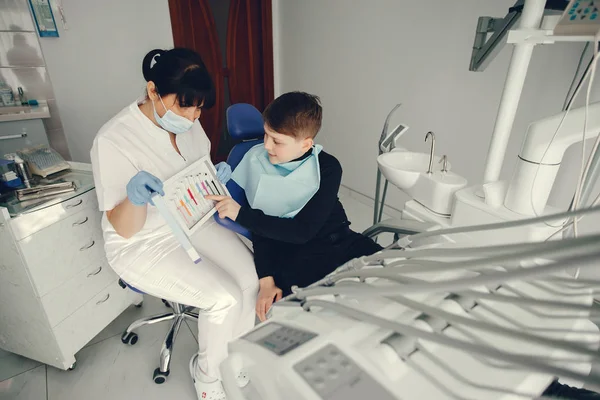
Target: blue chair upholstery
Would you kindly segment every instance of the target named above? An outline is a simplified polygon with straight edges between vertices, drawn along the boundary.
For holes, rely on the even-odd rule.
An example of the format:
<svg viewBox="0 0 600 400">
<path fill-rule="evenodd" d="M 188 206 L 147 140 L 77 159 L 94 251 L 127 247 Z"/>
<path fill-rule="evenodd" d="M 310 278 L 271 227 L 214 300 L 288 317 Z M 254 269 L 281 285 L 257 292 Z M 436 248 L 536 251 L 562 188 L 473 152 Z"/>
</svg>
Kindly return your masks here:
<svg viewBox="0 0 600 400">
<path fill-rule="evenodd" d="M 261 114 L 253 105 L 242 103 L 238 103 L 227 108 L 226 115 L 227 125 L 229 133 L 234 140 L 241 140 L 241 143 L 236 144 L 230 152 L 227 159 L 227 163 L 231 166 L 232 170 L 236 168 L 248 150 L 253 147 L 263 142 L 264 134 L 264 122 Z M 244 190 L 231 179 L 226 186 L 233 199 L 243 206 L 248 205 Z M 243 227 L 230 219 L 221 219 L 215 214 L 216 221 L 221 225 L 251 240 L 251 233 Z"/>
</svg>

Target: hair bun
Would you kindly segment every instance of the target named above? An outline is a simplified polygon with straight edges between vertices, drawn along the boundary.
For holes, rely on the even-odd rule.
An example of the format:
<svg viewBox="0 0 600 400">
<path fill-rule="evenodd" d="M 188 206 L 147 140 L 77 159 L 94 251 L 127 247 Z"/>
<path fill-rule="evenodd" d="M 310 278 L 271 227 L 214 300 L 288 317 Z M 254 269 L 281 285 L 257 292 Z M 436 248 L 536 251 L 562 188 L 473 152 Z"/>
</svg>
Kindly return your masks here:
<svg viewBox="0 0 600 400">
<path fill-rule="evenodd" d="M 161 49 L 155 49 L 147 53 L 143 60 L 142 65 L 142 70 L 144 79 L 148 82 L 154 80 L 152 61 L 158 62 L 158 59 L 155 58 L 160 56 L 166 52 Z"/>
</svg>

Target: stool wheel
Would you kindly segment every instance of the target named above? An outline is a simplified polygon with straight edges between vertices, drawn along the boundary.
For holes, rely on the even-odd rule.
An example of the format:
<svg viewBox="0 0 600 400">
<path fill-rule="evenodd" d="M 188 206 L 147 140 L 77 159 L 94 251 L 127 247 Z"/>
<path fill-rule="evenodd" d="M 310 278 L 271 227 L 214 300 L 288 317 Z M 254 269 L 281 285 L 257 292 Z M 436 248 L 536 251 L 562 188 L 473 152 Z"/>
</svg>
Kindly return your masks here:
<svg viewBox="0 0 600 400">
<path fill-rule="evenodd" d="M 68 371 L 73 371 L 76 367 L 76 362 L 74 362 L 68 369 Z"/>
<path fill-rule="evenodd" d="M 167 379 L 170 373 L 170 370 L 163 372 L 160 371 L 160 368 L 156 368 L 154 371 L 153 375 L 153 379 L 156 384 L 163 384 Z"/>
<path fill-rule="evenodd" d="M 135 345 L 138 341 L 139 338 L 137 334 L 133 332 L 128 333 L 124 332 L 121 338 L 122 343 L 130 345 Z"/>
<path fill-rule="evenodd" d="M 135 304 L 135 307 L 138 308 L 142 308 L 143 306 L 143 302 L 138 303 L 140 304 Z"/>
<path fill-rule="evenodd" d="M 162 299 L 163 304 L 167 307 L 169 308 L 171 307 L 167 300 Z"/>
</svg>

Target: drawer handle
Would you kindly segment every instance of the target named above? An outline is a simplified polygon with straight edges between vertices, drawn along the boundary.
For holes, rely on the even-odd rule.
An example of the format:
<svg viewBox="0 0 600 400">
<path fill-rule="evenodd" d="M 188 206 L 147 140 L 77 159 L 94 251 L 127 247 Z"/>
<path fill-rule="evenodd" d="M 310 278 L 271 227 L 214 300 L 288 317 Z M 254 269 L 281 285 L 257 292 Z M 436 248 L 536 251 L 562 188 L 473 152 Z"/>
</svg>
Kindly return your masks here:
<svg viewBox="0 0 600 400">
<path fill-rule="evenodd" d="M 110 297 L 110 293 L 108 293 L 104 299 L 100 300 L 95 304 L 98 305 L 99 305 L 107 301 Z"/>
<path fill-rule="evenodd" d="M 102 270 L 102 266 L 100 266 L 97 271 L 90 273 L 87 275 L 88 278 L 94 276 L 98 275 Z"/>
<path fill-rule="evenodd" d="M 73 227 L 82 225 L 86 223 L 87 221 L 88 223 L 89 218 L 87 217 L 85 217 L 85 219 L 81 221 L 77 222 L 74 222 L 72 225 Z"/>
<path fill-rule="evenodd" d="M 88 245 L 81 248 L 80 247 L 80 251 L 83 251 L 89 249 L 95 245 L 95 241 L 93 239 L 91 243 L 91 244 Z"/>
<path fill-rule="evenodd" d="M 79 200 L 77 200 L 79 201 L 73 204 L 67 205 L 66 208 L 69 209 L 76 207 L 82 204 L 83 200 L 81 199 Z"/>
</svg>

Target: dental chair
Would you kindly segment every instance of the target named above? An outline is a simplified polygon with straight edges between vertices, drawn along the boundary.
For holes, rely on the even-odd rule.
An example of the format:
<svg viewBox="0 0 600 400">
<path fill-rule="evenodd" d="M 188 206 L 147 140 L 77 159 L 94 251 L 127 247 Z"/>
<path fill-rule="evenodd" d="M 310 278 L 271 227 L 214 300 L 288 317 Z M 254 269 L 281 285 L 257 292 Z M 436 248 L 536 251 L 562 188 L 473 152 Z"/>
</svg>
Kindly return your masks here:
<svg viewBox="0 0 600 400">
<path fill-rule="evenodd" d="M 227 126 L 229 133 L 234 140 L 240 142 L 233 147 L 228 156 L 227 162 L 234 171 L 235 169 L 249 149 L 263 142 L 264 136 L 264 122 L 261 114 L 253 105 L 242 103 L 229 106 L 226 113 Z M 393 233 L 395 242 L 402 236 L 418 233 L 431 228 L 435 224 L 392 218 L 380 222 L 370 227 L 362 234 L 373 239 L 384 233 Z M 251 233 L 243 227 L 228 218 L 224 219 L 219 218 L 218 214 L 215 214 L 215 220 L 221 225 L 251 240 Z M 237 185 L 234 181 L 230 180 L 226 185 L 233 199 L 243 206 L 248 205 L 244 190 Z"/>
<path fill-rule="evenodd" d="M 233 147 L 228 156 L 227 162 L 234 171 L 248 150 L 257 145 L 263 143 L 264 135 L 264 122 L 261 114 L 254 106 L 244 103 L 239 103 L 228 107 L 226 114 L 227 128 L 233 140 L 241 142 Z M 217 223 L 251 240 L 251 233 L 246 229 L 237 223 L 227 218 L 223 219 L 219 218 L 218 214 L 215 214 L 215 219 Z M 242 206 L 248 205 L 244 190 L 240 187 L 231 179 L 226 186 L 232 198 Z"/>
</svg>

